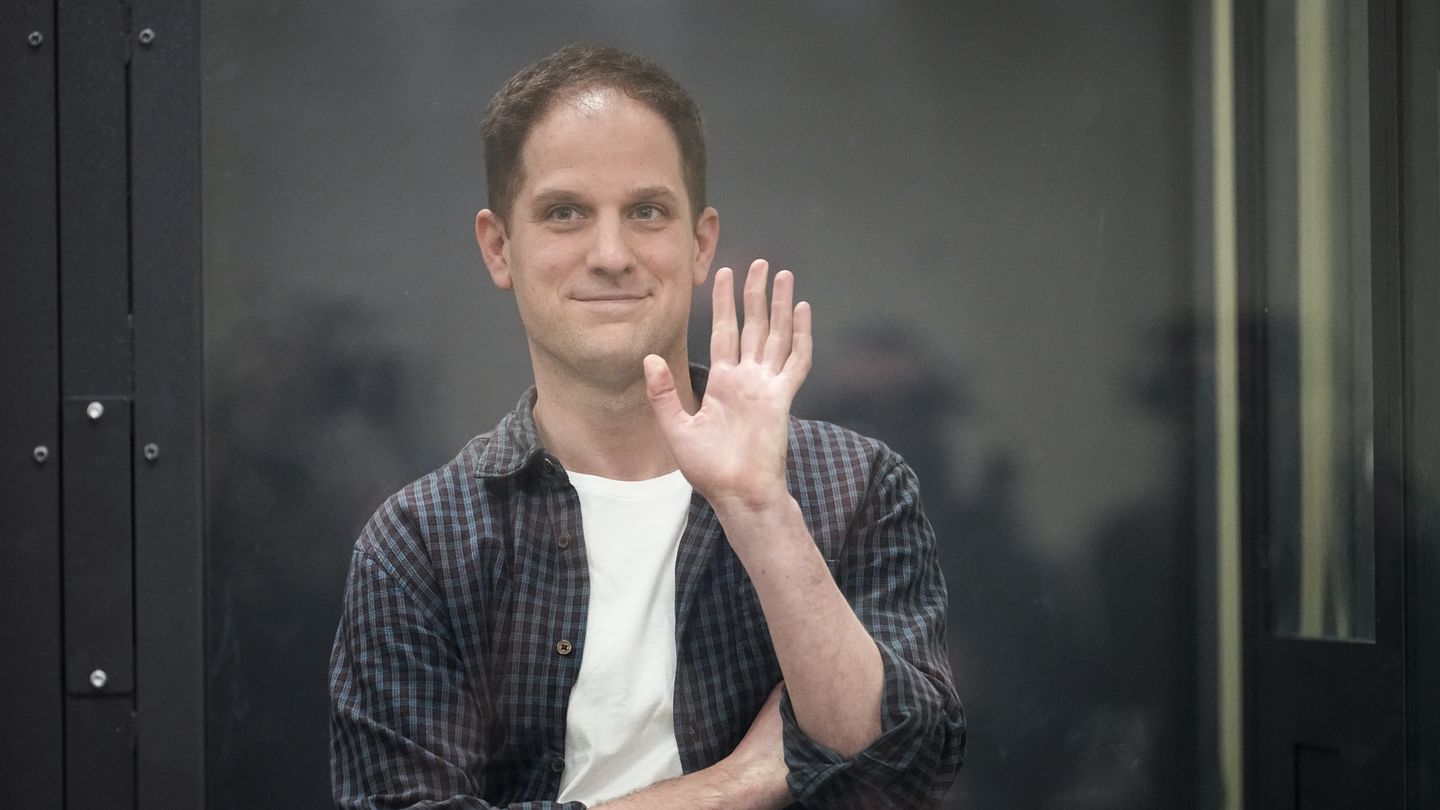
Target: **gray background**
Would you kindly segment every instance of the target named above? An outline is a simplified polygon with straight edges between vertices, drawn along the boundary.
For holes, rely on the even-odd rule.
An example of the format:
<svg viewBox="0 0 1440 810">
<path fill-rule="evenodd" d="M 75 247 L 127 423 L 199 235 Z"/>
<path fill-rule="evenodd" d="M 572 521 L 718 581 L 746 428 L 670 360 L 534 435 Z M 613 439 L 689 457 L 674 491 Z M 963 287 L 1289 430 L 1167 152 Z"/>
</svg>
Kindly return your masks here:
<svg viewBox="0 0 1440 810">
<path fill-rule="evenodd" d="M 208 470 L 208 778 L 211 807 L 325 806 L 328 792 L 326 667 L 353 537 L 382 497 L 443 461 L 510 408 L 530 373 L 513 301 L 490 286 L 473 241 L 472 218 L 486 199 L 477 130 L 485 101 L 513 70 L 573 40 L 603 41 L 637 49 L 666 65 L 700 102 L 709 134 L 711 202 L 722 212 L 718 266 L 763 257 L 791 270 L 816 311 L 817 361 L 796 411 L 845 423 L 887 439 L 919 469 L 950 582 L 952 659 L 971 722 L 969 759 L 951 796 L 956 807 L 1192 807 L 1213 778 L 1209 698 L 1197 670 L 1198 574 L 1190 473 L 1193 450 L 1191 11 L 1186 4 L 1115 0 L 922 3 L 280 3 L 206 0 L 203 5 L 204 256 Z M 709 313 L 700 306 L 692 328 L 703 348 Z"/>
</svg>

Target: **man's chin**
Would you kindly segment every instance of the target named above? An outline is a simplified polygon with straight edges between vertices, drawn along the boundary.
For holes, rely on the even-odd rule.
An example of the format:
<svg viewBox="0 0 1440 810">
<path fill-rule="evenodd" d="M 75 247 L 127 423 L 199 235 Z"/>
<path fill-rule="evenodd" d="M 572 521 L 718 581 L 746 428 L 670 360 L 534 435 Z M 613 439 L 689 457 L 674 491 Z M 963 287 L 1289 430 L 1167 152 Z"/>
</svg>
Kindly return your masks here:
<svg viewBox="0 0 1440 810">
<path fill-rule="evenodd" d="M 653 353 L 666 357 L 684 356 L 683 346 L 677 350 L 675 340 L 656 340 L 649 336 L 634 334 L 607 334 L 602 331 L 573 336 L 570 340 L 549 345 L 547 365 L 553 368 L 563 368 L 566 374 L 590 387 L 616 393 L 627 392 L 637 385 L 644 389 L 644 358 Z M 684 369 L 672 369 L 673 372 L 684 374 Z M 542 358 L 537 354 L 533 359 L 539 362 Z"/>
<path fill-rule="evenodd" d="M 575 369 L 578 375 L 590 381 L 592 385 L 616 392 L 627 390 L 639 383 L 643 385 L 644 379 L 643 358 L 652 352 L 628 348 L 623 350 L 597 351 L 589 354 L 580 360 L 580 367 Z"/>
</svg>

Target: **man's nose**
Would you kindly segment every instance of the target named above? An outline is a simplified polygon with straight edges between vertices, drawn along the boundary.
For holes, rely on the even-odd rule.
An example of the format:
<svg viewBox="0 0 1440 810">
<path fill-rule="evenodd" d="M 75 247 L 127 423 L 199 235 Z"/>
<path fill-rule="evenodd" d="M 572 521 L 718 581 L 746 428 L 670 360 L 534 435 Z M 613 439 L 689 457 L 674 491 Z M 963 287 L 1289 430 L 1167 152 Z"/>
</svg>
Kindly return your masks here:
<svg viewBox="0 0 1440 810">
<path fill-rule="evenodd" d="M 623 220 L 618 216 L 601 216 L 593 232 L 594 236 L 587 259 L 589 268 L 594 272 L 609 274 L 623 274 L 631 269 L 633 258 Z"/>
</svg>

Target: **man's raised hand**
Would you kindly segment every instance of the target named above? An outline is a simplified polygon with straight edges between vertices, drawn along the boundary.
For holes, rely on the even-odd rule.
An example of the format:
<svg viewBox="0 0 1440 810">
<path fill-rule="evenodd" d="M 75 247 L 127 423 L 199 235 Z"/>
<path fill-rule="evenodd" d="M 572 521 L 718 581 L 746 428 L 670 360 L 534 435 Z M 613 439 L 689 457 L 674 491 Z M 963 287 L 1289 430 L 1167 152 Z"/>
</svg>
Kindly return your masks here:
<svg viewBox="0 0 1440 810">
<path fill-rule="evenodd" d="M 766 306 L 767 261 L 752 262 L 744 286 L 744 328 L 736 322 L 733 273 L 728 266 L 715 272 L 710 375 L 699 410 L 691 416 L 680 402 L 668 364 L 656 354 L 645 357 L 644 365 L 650 402 L 672 453 L 683 475 L 719 511 L 730 507 L 759 511 L 788 498 L 785 473 L 790 407 L 812 364 L 811 310 L 808 303 L 793 304 L 794 276 L 787 270 L 776 274 L 771 305 Z"/>
</svg>

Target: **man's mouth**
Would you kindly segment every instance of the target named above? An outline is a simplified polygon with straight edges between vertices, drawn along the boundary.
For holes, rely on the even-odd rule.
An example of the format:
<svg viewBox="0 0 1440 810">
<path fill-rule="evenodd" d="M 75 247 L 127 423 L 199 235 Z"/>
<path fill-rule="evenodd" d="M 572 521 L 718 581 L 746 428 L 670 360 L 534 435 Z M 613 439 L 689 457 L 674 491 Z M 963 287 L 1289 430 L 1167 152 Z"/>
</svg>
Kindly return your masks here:
<svg viewBox="0 0 1440 810">
<path fill-rule="evenodd" d="M 592 303 L 628 302 L 640 300 L 647 296 L 641 294 L 634 294 L 606 293 L 606 294 L 574 296 L 577 301 Z"/>
</svg>

